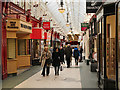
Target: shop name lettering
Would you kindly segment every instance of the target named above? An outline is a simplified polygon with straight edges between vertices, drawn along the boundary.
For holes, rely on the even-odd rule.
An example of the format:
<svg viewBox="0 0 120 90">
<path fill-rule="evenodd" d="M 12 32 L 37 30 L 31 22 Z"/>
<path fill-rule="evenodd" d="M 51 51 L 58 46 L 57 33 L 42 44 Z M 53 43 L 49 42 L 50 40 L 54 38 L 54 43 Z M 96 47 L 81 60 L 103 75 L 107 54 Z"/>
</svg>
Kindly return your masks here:
<svg viewBox="0 0 120 90">
<path fill-rule="evenodd" d="M 18 28 L 16 25 L 16 22 L 10 22 L 10 26 L 6 27 L 9 28 L 19 29 Z M 22 24 L 21 23 L 21 27 L 27 29 L 31 30 L 32 28 L 32 27 Z"/>
<path fill-rule="evenodd" d="M 27 29 L 31 30 L 32 28 L 32 27 L 22 24 L 21 23 L 21 27 Z"/>
<path fill-rule="evenodd" d="M 9 28 L 13 28 L 18 29 L 17 25 L 16 27 L 16 22 L 10 22 L 10 26 L 6 27 Z"/>
</svg>

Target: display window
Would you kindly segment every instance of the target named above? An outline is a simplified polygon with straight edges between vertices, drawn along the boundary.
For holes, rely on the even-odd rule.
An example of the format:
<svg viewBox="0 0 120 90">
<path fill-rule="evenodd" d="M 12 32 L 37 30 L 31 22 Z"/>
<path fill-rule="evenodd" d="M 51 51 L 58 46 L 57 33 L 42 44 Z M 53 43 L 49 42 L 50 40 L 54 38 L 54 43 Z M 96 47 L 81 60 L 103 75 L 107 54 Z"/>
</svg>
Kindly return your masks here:
<svg viewBox="0 0 120 90">
<path fill-rule="evenodd" d="M 26 40 L 24 39 L 20 39 L 22 40 L 18 40 L 18 55 L 26 55 Z"/>
<path fill-rule="evenodd" d="M 116 49 L 116 42 L 115 35 L 116 31 L 115 33 L 115 27 L 114 29 L 115 25 L 115 15 L 110 15 L 112 16 L 107 16 L 106 21 L 106 72 L 108 79 L 116 80 L 116 52 L 115 47 Z"/>
<path fill-rule="evenodd" d="M 10 59 L 15 59 L 16 57 L 16 39 L 7 39 L 7 58 Z"/>
</svg>

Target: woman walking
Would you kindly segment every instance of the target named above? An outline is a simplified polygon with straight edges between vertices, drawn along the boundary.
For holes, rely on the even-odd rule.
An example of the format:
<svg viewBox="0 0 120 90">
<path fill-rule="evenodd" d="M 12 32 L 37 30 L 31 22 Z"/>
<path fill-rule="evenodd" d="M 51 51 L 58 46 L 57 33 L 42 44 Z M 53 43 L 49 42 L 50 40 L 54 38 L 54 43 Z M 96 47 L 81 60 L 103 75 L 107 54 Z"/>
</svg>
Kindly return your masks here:
<svg viewBox="0 0 120 90">
<path fill-rule="evenodd" d="M 60 59 L 63 65 L 64 62 L 65 64 L 64 57 L 64 51 L 63 47 L 60 47 Z"/>
<path fill-rule="evenodd" d="M 45 68 L 46 70 L 47 68 L 46 73 L 48 77 L 50 70 L 50 64 L 48 63 L 50 59 L 51 61 L 52 55 L 51 57 L 51 53 L 48 49 L 48 46 L 46 46 L 45 45 L 44 50 L 42 53 L 41 58 L 40 62 L 41 60 L 41 65 L 43 68 L 42 75 L 45 76 Z"/>
<path fill-rule="evenodd" d="M 59 75 L 60 63 L 60 56 L 59 49 L 57 48 L 55 48 L 52 55 L 53 63 L 53 64 L 55 71 L 55 75 Z"/>
</svg>

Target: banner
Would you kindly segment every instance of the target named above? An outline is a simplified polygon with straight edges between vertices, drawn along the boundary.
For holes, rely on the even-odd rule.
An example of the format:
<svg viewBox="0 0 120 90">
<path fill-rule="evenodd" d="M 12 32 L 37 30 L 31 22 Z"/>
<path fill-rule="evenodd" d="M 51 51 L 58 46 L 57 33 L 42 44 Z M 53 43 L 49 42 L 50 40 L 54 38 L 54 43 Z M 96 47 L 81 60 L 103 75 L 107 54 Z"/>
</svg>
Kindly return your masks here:
<svg viewBox="0 0 120 90">
<path fill-rule="evenodd" d="M 43 22 L 43 29 L 48 30 L 50 30 L 50 22 Z"/>
<path fill-rule="evenodd" d="M 81 31 L 85 31 L 89 26 L 89 24 L 87 23 L 81 23 Z"/>
<path fill-rule="evenodd" d="M 42 37 L 42 33 L 43 29 L 32 29 L 32 34 L 30 34 L 30 38 L 33 39 L 44 39 Z"/>
</svg>

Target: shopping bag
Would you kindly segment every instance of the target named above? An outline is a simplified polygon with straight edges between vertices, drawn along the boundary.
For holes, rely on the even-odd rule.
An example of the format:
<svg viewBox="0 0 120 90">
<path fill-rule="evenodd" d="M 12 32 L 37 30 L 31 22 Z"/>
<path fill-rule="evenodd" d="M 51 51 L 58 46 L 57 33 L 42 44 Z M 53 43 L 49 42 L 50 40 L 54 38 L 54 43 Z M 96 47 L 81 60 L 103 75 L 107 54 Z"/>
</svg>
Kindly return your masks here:
<svg viewBox="0 0 120 90">
<path fill-rule="evenodd" d="M 60 67 L 60 71 L 63 71 L 63 67 L 61 65 Z"/>
</svg>

